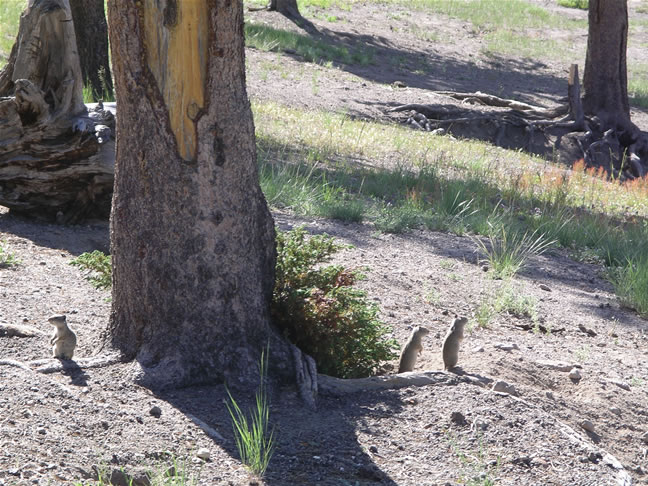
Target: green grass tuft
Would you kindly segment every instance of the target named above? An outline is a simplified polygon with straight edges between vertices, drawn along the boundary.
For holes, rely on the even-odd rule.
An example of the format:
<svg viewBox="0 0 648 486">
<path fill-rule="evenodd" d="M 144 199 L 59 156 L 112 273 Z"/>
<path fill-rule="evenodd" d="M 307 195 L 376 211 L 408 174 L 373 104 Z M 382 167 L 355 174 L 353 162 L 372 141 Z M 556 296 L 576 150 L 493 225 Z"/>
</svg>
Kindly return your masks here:
<svg viewBox="0 0 648 486">
<path fill-rule="evenodd" d="M 503 225 L 492 228 L 488 236 L 488 246 L 481 239 L 474 239 L 485 254 L 491 274 L 496 278 L 510 278 L 524 267 L 529 257 L 541 254 L 556 243 L 547 239 L 544 234 L 531 233 L 512 230 Z"/>
<path fill-rule="evenodd" d="M 610 273 L 610 278 L 621 301 L 625 306 L 634 309 L 640 314 L 644 316 L 648 316 L 648 256 L 643 255 L 627 260 L 625 265 L 612 269 Z"/>
<path fill-rule="evenodd" d="M 235 440 L 242 463 L 258 476 L 262 478 L 267 469 L 270 460 L 276 448 L 274 429 L 269 429 L 269 405 L 265 382 L 268 366 L 268 360 L 269 348 L 261 354 L 260 373 L 260 383 L 255 396 L 255 404 L 250 413 L 250 418 L 242 411 L 228 389 L 227 391 L 229 400 L 226 405 L 232 421 Z"/>
<path fill-rule="evenodd" d="M 6 268 L 14 266 L 20 263 L 19 259 L 15 255 L 14 253 L 8 250 L 6 246 L 6 242 L 2 241 L 4 242 L 0 242 L 0 268 Z"/>
</svg>

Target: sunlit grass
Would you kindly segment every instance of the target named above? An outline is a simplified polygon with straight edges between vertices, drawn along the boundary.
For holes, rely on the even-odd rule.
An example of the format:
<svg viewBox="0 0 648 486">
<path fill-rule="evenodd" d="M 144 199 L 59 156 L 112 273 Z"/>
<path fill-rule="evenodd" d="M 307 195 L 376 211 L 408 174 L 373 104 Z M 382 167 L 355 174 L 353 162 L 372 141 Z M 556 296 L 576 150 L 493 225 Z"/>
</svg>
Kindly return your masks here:
<svg viewBox="0 0 648 486">
<path fill-rule="evenodd" d="M 540 205 L 556 204 L 573 209 L 584 208 L 593 214 L 600 213 L 620 217 L 648 217 L 648 179 L 639 179 L 625 183 L 607 180 L 600 171 L 585 168 L 582 162 L 575 165 L 573 171 L 524 153 L 502 149 L 482 142 L 430 136 L 427 132 L 415 131 L 403 126 L 355 120 L 343 115 L 320 111 L 300 110 L 269 102 L 252 102 L 258 137 L 263 151 L 278 147 L 285 151 L 283 161 L 292 158 L 310 163 L 322 163 L 328 166 L 349 167 L 366 163 L 385 168 L 411 168 L 415 173 L 418 168 L 434 167 L 440 177 L 473 183 L 477 191 L 484 191 L 478 187 L 491 186 L 512 204 L 524 200 Z"/>
<path fill-rule="evenodd" d="M 312 62 L 321 63 L 334 61 L 349 64 L 367 65 L 372 61 L 373 53 L 368 49 L 353 49 L 343 46 L 336 46 L 309 36 L 260 24 L 248 22 L 245 27 L 246 46 L 255 48 L 265 51 L 275 51 L 280 52 L 291 51 Z"/>
<path fill-rule="evenodd" d="M 8 60 L 11 49 L 15 41 L 16 35 L 18 31 L 18 22 L 20 14 L 26 5 L 26 0 L 0 0 L 0 69 L 5 65 Z"/>
</svg>

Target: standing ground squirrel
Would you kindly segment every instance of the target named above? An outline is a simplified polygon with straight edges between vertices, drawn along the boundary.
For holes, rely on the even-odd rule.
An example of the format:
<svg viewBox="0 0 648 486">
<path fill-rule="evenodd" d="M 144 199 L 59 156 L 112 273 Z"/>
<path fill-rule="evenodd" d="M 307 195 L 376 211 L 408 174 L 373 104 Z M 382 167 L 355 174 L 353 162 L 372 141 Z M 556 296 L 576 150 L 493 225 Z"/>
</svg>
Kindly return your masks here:
<svg viewBox="0 0 648 486">
<path fill-rule="evenodd" d="M 53 346 L 53 357 L 63 359 L 72 359 L 77 340 L 76 334 L 74 332 L 67 324 L 65 315 L 55 315 L 48 318 L 48 322 L 56 327 L 50 342 Z"/>
<path fill-rule="evenodd" d="M 415 365 L 418 355 L 423 350 L 422 339 L 425 335 L 429 334 L 429 329 L 418 325 L 412 332 L 407 342 L 403 348 L 400 357 L 398 373 L 412 371 Z"/>
<path fill-rule="evenodd" d="M 463 339 L 463 335 L 464 327 L 467 322 L 466 317 L 456 317 L 453 321 L 445 337 L 442 348 L 442 353 L 445 370 L 450 370 L 455 367 L 458 361 L 458 356 L 460 343 Z"/>
</svg>

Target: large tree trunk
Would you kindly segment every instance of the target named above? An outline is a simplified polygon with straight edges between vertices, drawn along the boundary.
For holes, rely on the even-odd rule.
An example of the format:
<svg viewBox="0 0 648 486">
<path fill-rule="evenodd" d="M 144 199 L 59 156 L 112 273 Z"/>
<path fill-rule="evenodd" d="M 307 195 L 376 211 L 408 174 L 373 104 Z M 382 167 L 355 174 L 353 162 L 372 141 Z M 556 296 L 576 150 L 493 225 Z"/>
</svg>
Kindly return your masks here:
<svg viewBox="0 0 648 486">
<path fill-rule="evenodd" d="M 176 386 L 227 380 L 231 383 L 257 383 L 260 353 L 269 342 L 272 375 L 294 380 L 293 351 L 270 326 L 269 308 L 274 280 L 275 247 L 273 222 L 258 182 L 253 121 L 245 85 L 242 2 L 238 1 L 110 0 L 108 11 L 118 110 L 115 185 L 111 218 L 111 242 L 113 269 L 112 309 L 108 339 L 128 359 L 137 359 L 140 382 L 151 387 Z"/>
<path fill-rule="evenodd" d="M 108 52 L 108 31 L 104 9 L 104 0 L 70 0 L 70 5 L 75 28 L 83 82 L 90 88 L 95 101 L 102 99 L 113 99 L 113 89 Z"/>
<path fill-rule="evenodd" d="M 626 129 L 631 125 L 627 86 L 626 50 L 627 46 L 628 23 L 627 0 L 589 0 L 589 28 L 587 54 L 584 75 L 584 84 L 585 94 L 583 100 L 585 114 L 599 117 L 604 124 L 612 128 Z"/>
<path fill-rule="evenodd" d="M 0 75 L 0 205 L 41 217 L 56 218 L 60 221 L 71 221 L 87 216 L 108 215 L 112 186 L 113 160 L 110 131 L 111 115 L 102 111 L 89 114 L 83 102 L 82 80 L 73 25 L 68 0 L 31 0 L 20 21 L 19 32 L 8 63 Z"/>
</svg>

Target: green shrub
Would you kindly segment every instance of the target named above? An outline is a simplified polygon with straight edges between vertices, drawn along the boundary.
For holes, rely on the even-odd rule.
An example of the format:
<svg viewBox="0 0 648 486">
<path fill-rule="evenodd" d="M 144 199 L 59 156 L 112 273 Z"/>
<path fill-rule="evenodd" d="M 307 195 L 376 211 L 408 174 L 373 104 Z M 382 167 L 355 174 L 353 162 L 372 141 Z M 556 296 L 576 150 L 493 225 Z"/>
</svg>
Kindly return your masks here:
<svg viewBox="0 0 648 486">
<path fill-rule="evenodd" d="M 88 253 L 83 253 L 69 263 L 88 271 L 86 278 L 91 282 L 94 287 L 101 289 L 107 289 L 111 287 L 112 274 L 111 257 L 98 250 Z"/>
<path fill-rule="evenodd" d="M 299 228 L 286 233 L 277 233 L 277 253 L 276 280 L 272 308 L 272 319 L 283 331 L 289 340 L 315 359 L 319 371 L 325 374 L 346 378 L 366 376 L 375 373 L 382 361 L 395 358 L 396 341 L 385 336 L 389 330 L 378 318 L 378 307 L 367 300 L 364 292 L 352 287 L 360 276 L 357 272 L 338 265 L 318 266 L 343 247 L 327 235 L 307 237 L 304 229 Z"/>
<path fill-rule="evenodd" d="M 571 8 L 575 8 L 580 9 L 587 10 L 589 6 L 589 0 L 558 0 L 559 1 L 557 3 L 561 6 Z"/>
</svg>

